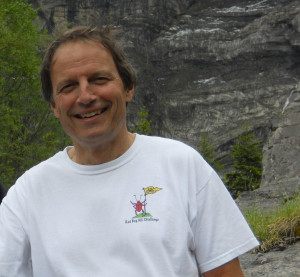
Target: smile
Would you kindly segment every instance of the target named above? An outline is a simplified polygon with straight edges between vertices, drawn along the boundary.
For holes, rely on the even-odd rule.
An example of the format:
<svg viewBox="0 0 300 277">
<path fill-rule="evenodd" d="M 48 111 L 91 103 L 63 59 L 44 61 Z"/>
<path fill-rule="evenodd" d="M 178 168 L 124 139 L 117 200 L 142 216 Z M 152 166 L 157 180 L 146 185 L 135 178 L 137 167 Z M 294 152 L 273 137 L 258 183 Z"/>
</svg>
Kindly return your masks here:
<svg viewBox="0 0 300 277">
<path fill-rule="evenodd" d="M 106 111 L 107 109 L 108 108 L 105 108 L 98 110 L 88 113 L 79 114 L 75 115 L 75 117 L 83 119 L 84 118 L 89 118 L 94 116 L 99 115 Z"/>
</svg>

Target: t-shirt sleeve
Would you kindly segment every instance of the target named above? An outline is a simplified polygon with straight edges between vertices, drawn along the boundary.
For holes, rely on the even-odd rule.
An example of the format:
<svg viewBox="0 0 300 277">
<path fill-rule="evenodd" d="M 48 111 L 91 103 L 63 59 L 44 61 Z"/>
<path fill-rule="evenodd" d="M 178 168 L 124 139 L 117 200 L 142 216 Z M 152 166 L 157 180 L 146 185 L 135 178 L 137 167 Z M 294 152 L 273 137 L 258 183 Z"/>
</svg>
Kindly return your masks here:
<svg viewBox="0 0 300 277">
<path fill-rule="evenodd" d="M 25 208 L 22 204 L 23 202 L 22 196 L 17 192 L 14 185 L 9 191 L 6 197 L 4 198 L 0 207 L 0 276 L 11 277 L 32 277 L 32 271 L 30 253 L 30 244 L 22 223 L 21 218 L 24 212 Z"/>
<path fill-rule="evenodd" d="M 196 227 L 194 233 L 196 249 L 196 256 L 199 268 L 202 273 L 213 269 L 226 263 L 259 245 L 258 241 L 254 236 L 248 224 L 225 186 L 217 174 L 211 170 L 210 176 L 207 182 L 197 194 L 196 200 L 197 210 L 197 214 Z"/>
</svg>

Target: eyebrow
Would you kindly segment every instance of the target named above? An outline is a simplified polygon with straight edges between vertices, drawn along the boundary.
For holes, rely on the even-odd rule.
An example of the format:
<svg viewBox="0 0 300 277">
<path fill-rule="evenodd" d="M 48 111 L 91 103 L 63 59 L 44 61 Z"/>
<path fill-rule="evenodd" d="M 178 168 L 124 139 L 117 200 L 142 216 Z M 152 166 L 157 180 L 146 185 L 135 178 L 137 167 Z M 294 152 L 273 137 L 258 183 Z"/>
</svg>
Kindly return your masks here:
<svg viewBox="0 0 300 277">
<path fill-rule="evenodd" d="M 92 74 L 91 75 L 89 78 L 98 77 L 96 76 L 103 75 L 111 77 L 115 77 L 112 73 L 106 70 L 101 70 L 99 71 L 98 71 Z"/>
</svg>

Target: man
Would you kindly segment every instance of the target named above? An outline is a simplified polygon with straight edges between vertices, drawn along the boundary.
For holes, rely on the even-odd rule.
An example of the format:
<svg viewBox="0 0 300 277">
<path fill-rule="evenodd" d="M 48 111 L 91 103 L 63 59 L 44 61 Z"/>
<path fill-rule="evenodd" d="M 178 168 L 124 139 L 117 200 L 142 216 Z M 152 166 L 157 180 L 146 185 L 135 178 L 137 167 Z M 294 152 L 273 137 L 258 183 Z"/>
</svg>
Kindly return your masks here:
<svg viewBox="0 0 300 277">
<path fill-rule="evenodd" d="M 37 276 L 47 277 L 62 276 L 166 276 L 170 277 L 223 276 L 243 276 L 237 257 L 259 244 L 218 176 L 196 151 L 182 143 L 172 140 L 129 133 L 126 126 L 126 105 L 132 98 L 136 81 L 134 72 L 118 44 L 111 36 L 108 30 L 100 30 L 82 26 L 68 31 L 51 44 L 42 63 L 41 74 L 43 94 L 65 131 L 71 138 L 74 144 L 26 172 L 10 190 L 1 207 L 0 214 L 0 276 L 10 277 Z"/>
</svg>

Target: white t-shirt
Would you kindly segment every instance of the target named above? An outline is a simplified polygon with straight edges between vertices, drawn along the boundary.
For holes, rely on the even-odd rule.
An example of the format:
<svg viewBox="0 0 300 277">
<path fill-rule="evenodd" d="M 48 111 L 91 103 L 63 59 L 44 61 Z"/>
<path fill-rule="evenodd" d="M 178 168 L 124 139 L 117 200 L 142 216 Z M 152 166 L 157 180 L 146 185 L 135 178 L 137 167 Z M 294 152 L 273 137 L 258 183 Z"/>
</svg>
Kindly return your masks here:
<svg viewBox="0 0 300 277">
<path fill-rule="evenodd" d="M 196 151 L 181 142 L 162 138 L 137 135 L 134 143 L 128 151 L 116 160 L 103 164 L 90 166 L 77 164 L 70 160 L 66 149 L 24 173 L 9 191 L 1 206 L 0 213 L 0 277 L 27 277 L 31 276 L 44 277 L 97 277 L 134 276 L 155 277 L 159 276 L 178 277 L 197 277 L 199 273 L 213 269 L 231 260 L 258 245 L 257 241 L 231 197 L 218 176 Z"/>
</svg>

